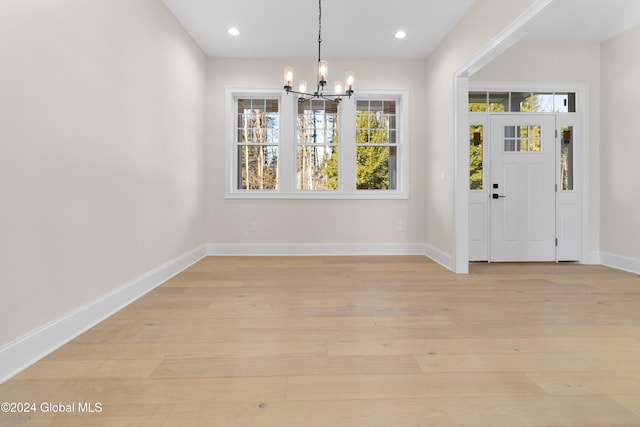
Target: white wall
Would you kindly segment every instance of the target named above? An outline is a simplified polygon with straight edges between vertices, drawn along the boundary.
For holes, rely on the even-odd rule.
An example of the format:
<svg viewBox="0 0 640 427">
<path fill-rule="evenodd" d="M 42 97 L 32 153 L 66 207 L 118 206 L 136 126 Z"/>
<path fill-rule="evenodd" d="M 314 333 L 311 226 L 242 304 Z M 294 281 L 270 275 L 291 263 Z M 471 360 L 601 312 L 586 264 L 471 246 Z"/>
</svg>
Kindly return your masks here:
<svg viewBox="0 0 640 427">
<path fill-rule="evenodd" d="M 152 0 L 93 0 L 89 2 L 73 0 L 19 0 L 0 3 L 0 238 L 0 346 L 108 293 L 171 260 L 204 244 L 204 221 L 202 141 L 206 58 L 160 1 Z"/>
<path fill-rule="evenodd" d="M 209 59 L 207 96 L 208 100 L 206 146 L 207 178 L 207 238 L 209 243 L 217 245 L 292 244 L 381 244 L 424 243 L 424 197 L 421 189 L 425 179 L 425 170 L 422 164 L 424 157 L 424 63 L 420 61 L 395 62 L 329 60 L 330 74 L 340 75 L 347 70 L 355 71 L 357 89 L 409 89 L 410 115 L 410 162 L 409 199 L 402 200 L 224 200 L 225 87 L 249 87 L 281 89 L 284 66 L 294 66 L 297 78 L 315 80 L 315 59 L 305 60 L 278 59 L 270 60 Z M 257 221 L 256 232 L 249 232 L 249 221 Z M 397 221 L 402 221 L 405 226 L 403 231 L 396 230 Z"/>
<path fill-rule="evenodd" d="M 600 243 L 600 113 L 601 106 L 600 97 L 600 43 L 529 43 L 523 42 L 515 45 L 471 77 L 473 81 L 499 82 L 554 83 L 587 83 L 589 91 L 589 108 L 585 116 L 589 121 L 588 133 L 589 157 L 588 171 L 589 185 L 589 249 L 593 252 L 599 251 Z"/>
<path fill-rule="evenodd" d="M 426 131 L 426 155 L 424 159 L 424 166 L 427 172 L 424 191 L 426 196 L 426 214 L 423 220 L 426 225 L 426 243 L 453 257 L 455 236 L 454 223 L 454 155 L 455 151 L 454 130 L 454 74 L 486 46 L 490 45 L 494 37 L 520 16 L 533 4 L 536 0 L 477 0 L 468 12 L 449 34 L 427 61 L 426 76 L 426 105 L 424 127 Z"/>
<path fill-rule="evenodd" d="M 636 272 L 640 265 L 640 168 L 637 163 L 640 158 L 640 139 L 638 135 L 638 101 L 640 97 L 640 24 L 604 43 L 601 48 L 601 70 L 602 80 L 601 93 L 602 105 L 601 110 L 602 126 L 600 155 L 601 159 L 601 248 L 603 252 L 635 260 Z"/>
</svg>

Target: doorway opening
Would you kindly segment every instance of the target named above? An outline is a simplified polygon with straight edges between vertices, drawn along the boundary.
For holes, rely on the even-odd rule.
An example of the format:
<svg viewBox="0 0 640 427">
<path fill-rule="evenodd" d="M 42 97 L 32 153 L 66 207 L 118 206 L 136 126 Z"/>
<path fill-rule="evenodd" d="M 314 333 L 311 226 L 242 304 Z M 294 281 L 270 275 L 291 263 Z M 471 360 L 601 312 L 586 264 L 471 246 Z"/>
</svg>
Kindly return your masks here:
<svg viewBox="0 0 640 427">
<path fill-rule="evenodd" d="M 490 91 L 469 90 L 469 261 L 510 262 L 581 261 L 583 212 L 582 199 L 583 184 L 580 179 L 584 166 L 581 161 L 580 111 L 576 111 L 576 92 Z"/>
</svg>

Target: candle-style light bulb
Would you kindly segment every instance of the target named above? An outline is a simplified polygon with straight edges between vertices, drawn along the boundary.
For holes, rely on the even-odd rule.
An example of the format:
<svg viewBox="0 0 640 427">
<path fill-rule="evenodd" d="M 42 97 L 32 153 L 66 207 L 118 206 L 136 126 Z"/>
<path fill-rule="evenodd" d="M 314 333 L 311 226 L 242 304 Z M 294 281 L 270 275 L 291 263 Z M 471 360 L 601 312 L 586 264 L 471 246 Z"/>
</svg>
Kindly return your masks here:
<svg viewBox="0 0 640 427">
<path fill-rule="evenodd" d="M 354 81 L 354 72 L 352 71 L 347 71 L 345 75 L 345 86 L 346 92 L 349 96 L 353 93 Z"/>
<path fill-rule="evenodd" d="M 284 72 L 284 88 L 287 90 L 291 90 L 292 86 L 293 76 L 293 68 L 291 67 L 285 67 Z"/>
<path fill-rule="evenodd" d="M 342 82 L 340 81 L 335 81 L 334 86 L 334 93 L 335 95 L 339 95 L 342 94 L 343 90 Z"/>
<path fill-rule="evenodd" d="M 301 80 L 298 85 L 298 92 L 300 93 L 299 97 L 299 101 L 302 101 L 304 98 L 304 94 L 306 94 L 307 88 L 307 82 L 303 80 Z"/>
<path fill-rule="evenodd" d="M 328 68 L 328 62 L 326 61 L 320 61 L 319 64 L 319 70 L 318 68 L 319 76 L 319 80 L 320 86 L 325 86 L 327 80 Z"/>
</svg>

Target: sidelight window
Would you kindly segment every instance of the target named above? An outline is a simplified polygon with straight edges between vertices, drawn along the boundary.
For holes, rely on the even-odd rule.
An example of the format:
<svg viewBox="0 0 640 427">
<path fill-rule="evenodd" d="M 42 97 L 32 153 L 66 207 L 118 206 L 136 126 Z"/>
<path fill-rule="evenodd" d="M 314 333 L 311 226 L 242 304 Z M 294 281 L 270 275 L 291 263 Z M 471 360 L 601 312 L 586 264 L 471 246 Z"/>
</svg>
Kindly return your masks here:
<svg viewBox="0 0 640 427">
<path fill-rule="evenodd" d="M 560 168 L 561 172 L 560 181 L 560 189 L 563 191 L 569 191 L 574 189 L 574 126 L 561 126 L 560 159 Z"/>
<path fill-rule="evenodd" d="M 484 129 L 484 125 L 471 125 L 470 128 L 470 190 L 483 190 L 483 151 Z"/>
</svg>

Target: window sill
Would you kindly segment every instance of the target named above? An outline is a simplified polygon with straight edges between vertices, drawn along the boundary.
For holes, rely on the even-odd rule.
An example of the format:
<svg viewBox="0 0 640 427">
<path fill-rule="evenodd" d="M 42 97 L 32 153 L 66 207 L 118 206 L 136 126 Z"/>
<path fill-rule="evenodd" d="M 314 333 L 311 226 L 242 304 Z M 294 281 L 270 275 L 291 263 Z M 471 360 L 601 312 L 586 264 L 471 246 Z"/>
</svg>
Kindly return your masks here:
<svg viewBox="0 0 640 427">
<path fill-rule="evenodd" d="M 303 200 L 407 200 L 409 196 L 405 193 L 397 191 L 390 192 L 384 191 L 385 192 L 372 190 L 373 191 L 362 191 L 355 193 L 342 193 L 323 191 L 286 193 L 278 192 L 252 191 L 225 193 L 225 199 L 246 200 L 277 200 L 281 199 L 290 200 L 294 200 L 298 199 Z"/>
</svg>

